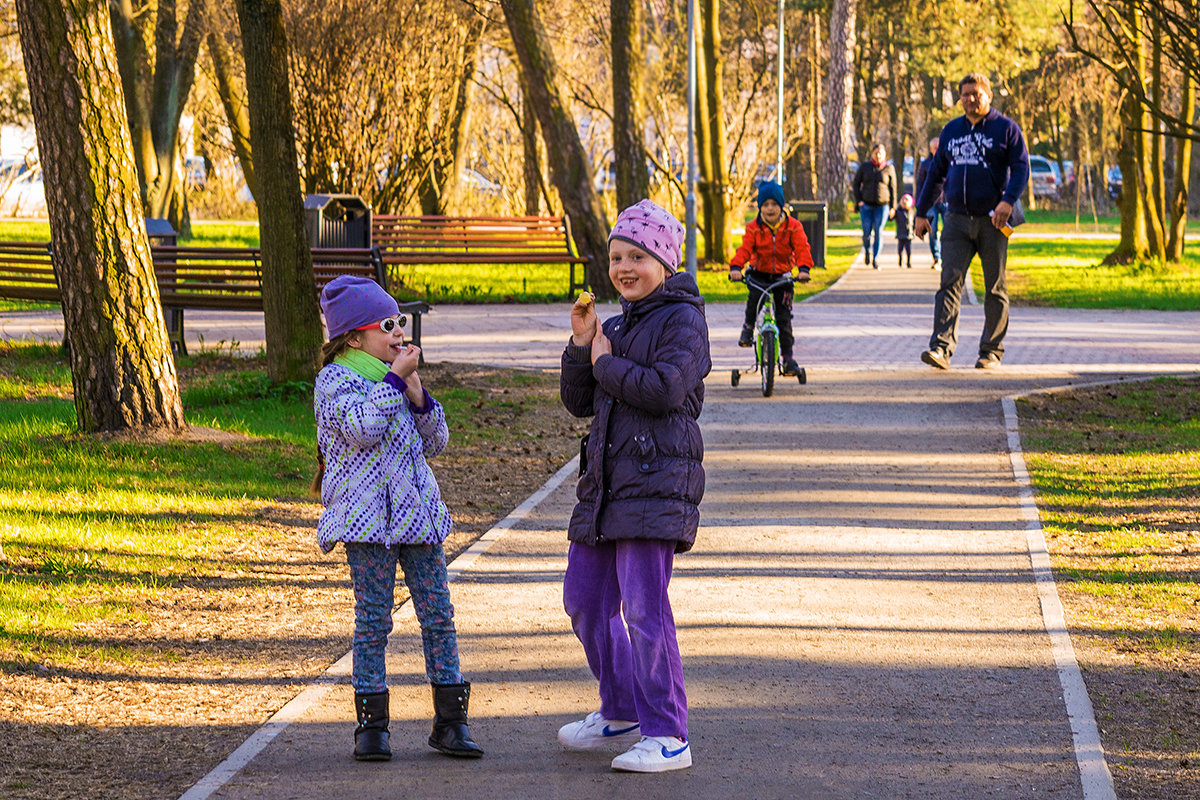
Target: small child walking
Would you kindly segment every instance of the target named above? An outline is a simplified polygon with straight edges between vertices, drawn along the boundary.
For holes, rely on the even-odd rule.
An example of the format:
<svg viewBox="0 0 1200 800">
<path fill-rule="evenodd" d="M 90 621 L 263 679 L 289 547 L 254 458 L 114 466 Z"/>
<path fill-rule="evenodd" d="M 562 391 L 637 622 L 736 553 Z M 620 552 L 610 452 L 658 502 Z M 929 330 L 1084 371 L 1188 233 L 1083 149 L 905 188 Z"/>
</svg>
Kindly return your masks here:
<svg viewBox="0 0 1200 800">
<path fill-rule="evenodd" d="M 330 337 L 323 349 L 323 364 L 315 382 L 315 412 L 322 473 L 319 477 L 323 510 L 318 523 L 318 545 L 327 553 L 342 541 L 352 577 L 355 600 L 352 681 L 357 721 L 354 758 L 368 762 L 391 759 L 385 653 L 392 617 L 397 566 L 401 567 L 421 629 L 427 676 L 432 684 L 435 715 L 429 745 L 446 755 L 475 758 L 484 752 L 470 737 L 467 713 L 470 687 L 459 671 L 458 650 L 442 544 L 453 524 L 427 460 L 442 452 L 450 438 L 443 408 L 423 387 L 417 372 L 420 348 L 403 343 L 404 318 L 394 298 L 371 279 L 341 275 L 325 286 L 320 299 Z"/>
<path fill-rule="evenodd" d="M 703 379 L 711 368 L 705 311 L 694 276 L 678 272 L 684 228 L 668 211 L 646 199 L 621 212 L 609 237 L 609 278 L 619 293 L 623 313 L 599 324 L 592 296 L 584 294 L 571 309 L 572 336 L 561 359 L 561 400 L 576 417 L 593 416 L 589 435 L 583 440 L 576 504 L 568 527 L 569 550 L 563 590 L 565 607 L 599 687 L 600 709 L 559 729 L 558 740 L 569 750 L 589 750 L 616 743 L 633 745 L 610 762 L 613 770 L 657 773 L 692 766 L 682 665 L 668 592 L 674 556 L 693 547 L 704 485 L 702 437 L 698 423 L 704 396 Z"/>
<path fill-rule="evenodd" d="M 898 249 L 899 267 L 904 268 L 912 268 L 912 240 L 914 216 L 914 202 L 912 194 L 904 194 L 901 199 L 895 214 L 896 233 Z"/>
</svg>

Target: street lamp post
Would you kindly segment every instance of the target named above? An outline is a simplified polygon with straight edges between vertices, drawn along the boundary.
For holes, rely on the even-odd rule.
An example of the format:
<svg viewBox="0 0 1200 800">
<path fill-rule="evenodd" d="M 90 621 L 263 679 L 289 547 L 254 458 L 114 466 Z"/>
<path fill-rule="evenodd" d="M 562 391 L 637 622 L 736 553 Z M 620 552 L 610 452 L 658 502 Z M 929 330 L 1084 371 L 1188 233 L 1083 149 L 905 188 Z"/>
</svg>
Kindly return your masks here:
<svg viewBox="0 0 1200 800">
<path fill-rule="evenodd" d="M 696 212 L 695 190 L 697 177 L 696 170 L 695 130 L 697 77 L 696 72 L 696 59 L 695 0 L 688 0 L 688 122 L 687 139 L 688 145 L 687 168 L 687 193 L 685 203 L 685 270 L 694 275 L 697 271 Z"/>
<path fill-rule="evenodd" d="M 785 49 L 784 14 L 785 0 L 778 1 L 777 50 L 777 157 L 775 177 L 777 182 L 782 186 L 785 179 L 783 168 L 784 152 L 784 56 Z"/>
</svg>

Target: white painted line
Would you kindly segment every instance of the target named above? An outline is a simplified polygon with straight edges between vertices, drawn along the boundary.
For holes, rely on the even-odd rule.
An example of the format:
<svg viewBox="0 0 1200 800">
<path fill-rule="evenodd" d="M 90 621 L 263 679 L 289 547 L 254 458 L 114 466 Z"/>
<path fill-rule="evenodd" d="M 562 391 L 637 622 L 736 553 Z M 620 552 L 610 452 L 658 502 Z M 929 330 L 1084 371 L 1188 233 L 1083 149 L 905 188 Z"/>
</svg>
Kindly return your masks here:
<svg viewBox="0 0 1200 800">
<path fill-rule="evenodd" d="M 1021 447 L 1015 403 L 1015 399 L 1026 395 L 1004 397 L 1002 403 L 1011 462 L 1014 476 L 1020 488 L 1021 513 L 1027 524 L 1027 543 L 1041 607 L 1044 625 L 1049 637 L 1071 729 L 1077 763 L 1079 768 L 1084 800 L 1117 800 L 1111 773 L 1106 762 L 1094 713 L 1066 625 L 1064 612 L 1057 591 L 1041 524 Z"/>
<path fill-rule="evenodd" d="M 335 685 L 349 677 L 351 671 L 352 655 L 351 651 L 345 654 L 270 718 L 232 753 L 184 793 L 178 800 L 206 800 L 255 758 L 269 743 L 317 702 Z M 512 527 L 527 516 L 578 468 L 578 456 L 575 456 L 552 476 L 543 486 L 484 534 L 447 567 L 448 579 L 454 580 Z"/>
</svg>

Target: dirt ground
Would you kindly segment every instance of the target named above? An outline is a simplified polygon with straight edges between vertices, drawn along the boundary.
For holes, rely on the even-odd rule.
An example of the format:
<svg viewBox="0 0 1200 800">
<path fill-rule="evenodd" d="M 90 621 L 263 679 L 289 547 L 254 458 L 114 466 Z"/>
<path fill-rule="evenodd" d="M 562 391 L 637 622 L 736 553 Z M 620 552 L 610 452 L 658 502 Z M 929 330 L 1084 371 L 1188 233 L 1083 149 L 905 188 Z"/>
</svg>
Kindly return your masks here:
<svg viewBox="0 0 1200 800">
<path fill-rule="evenodd" d="M 163 591 L 144 610 L 146 623 L 79 627 L 70 638 L 74 655 L 36 666 L 0 664 L 0 794 L 5 800 L 86 798 L 177 798 L 350 647 L 353 613 L 348 574 L 341 549 L 324 556 L 314 542 L 318 503 L 282 498 L 259 509 L 257 522 L 237 549 L 214 554 L 192 579 Z M 421 373 L 431 390 L 452 384 L 508 393 L 514 402 L 505 405 L 507 439 L 448 447 L 432 464 L 457 527 L 446 545 L 448 561 L 539 487 L 573 455 L 586 423 L 572 419 L 557 402 L 557 375 L 541 375 L 532 383 L 504 381 L 504 390 L 492 389 L 501 370 L 431 363 Z M 135 654 L 123 661 L 96 655 L 105 646 Z"/>
</svg>

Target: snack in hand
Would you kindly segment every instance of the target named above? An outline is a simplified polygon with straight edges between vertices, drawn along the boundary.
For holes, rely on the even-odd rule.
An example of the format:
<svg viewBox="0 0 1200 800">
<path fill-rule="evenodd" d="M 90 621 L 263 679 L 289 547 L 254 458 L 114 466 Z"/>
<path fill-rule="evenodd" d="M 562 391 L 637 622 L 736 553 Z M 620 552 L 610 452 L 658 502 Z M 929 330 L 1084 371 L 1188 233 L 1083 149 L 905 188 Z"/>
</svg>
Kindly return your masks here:
<svg viewBox="0 0 1200 800">
<path fill-rule="evenodd" d="M 582 291 L 578 299 L 578 302 L 585 306 L 589 305 L 594 301 L 595 295 L 589 291 Z"/>
</svg>

